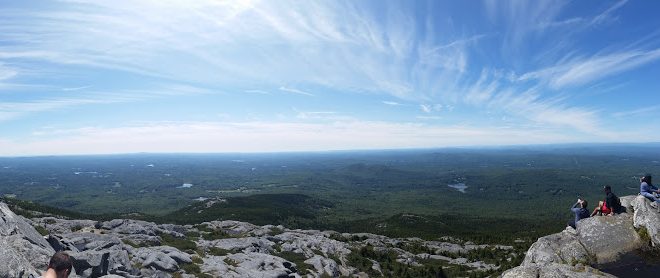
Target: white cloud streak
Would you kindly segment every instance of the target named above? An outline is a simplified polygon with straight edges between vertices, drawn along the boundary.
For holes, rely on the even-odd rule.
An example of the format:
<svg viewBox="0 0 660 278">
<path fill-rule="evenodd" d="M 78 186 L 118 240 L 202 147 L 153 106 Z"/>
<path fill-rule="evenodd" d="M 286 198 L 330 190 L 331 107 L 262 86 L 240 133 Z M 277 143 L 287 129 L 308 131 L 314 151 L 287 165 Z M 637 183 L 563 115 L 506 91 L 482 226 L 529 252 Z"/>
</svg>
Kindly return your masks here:
<svg viewBox="0 0 660 278">
<path fill-rule="evenodd" d="M 596 110 L 568 106 L 563 103 L 563 98 L 553 97 L 543 97 L 541 93 L 535 88 L 523 90 L 507 83 L 507 78 L 503 79 L 496 73 L 484 71 L 477 82 L 476 82 L 468 89 L 464 100 L 473 106 L 485 108 L 498 111 L 502 111 L 515 116 L 528 119 L 536 123 L 548 125 L 556 127 L 563 127 L 568 126 L 582 132 L 608 138 L 614 138 L 616 135 L 603 129 Z"/>
<path fill-rule="evenodd" d="M 398 102 L 392 101 L 382 101 L 383 104 L 391 106 L 401 106 L 402 104 Z"/>
<path fill-rule="evenodd" d="M 560 64 L 539 70 L 523 74 L 518 79 L 522 81 L 533 79 L 537 79 L 546 82 L 553 88 L 558 89 L 569 86 L 581 85 L 636 68 L 660 59 L 660 49 L 655 49 L 651 50 L 637 50 L 620 52 L 603 55 L 595 56 L 585 59 L 577 59 L 569 61 L 565 61 Z"/>
<path fill-rule="evenodd" d="M 30 138 L 19 141 L 0 138 L 0 155 L 87 154 L 106 153 L 159 152 L 261 152 L 284 151 L 313 151 L 357 149 L 424 148 L 432 147 L 512 144 L 533 144 L 549 139 L 555 142 L 574 142 L 575 138 L 558 135 L 549 130 L 517 130 L 506 128 L 453 126 L 443 127 L 414 123 L 398 123 L 359 121 L 342 121 L 326 124 L 312 123 L 264 122 L 160 122 L 111 128 L 90 127 L 68 130 L 41 130 Z"/>
<path fill-rule="evenodd" d="M 610 19 L 611 19 L 612 15 L 611 15 L 615 10 L 619 9 L 625 5 L 628 1 L 629 0 L 622 0 L 617 2 L 600 14 L 596 16 L 592 19 L 591 24 L 600 24 Z"/>
<path fill-rule="evenodd" d="M 301 95 L 308 96 L 314 96 L 316 95 L 305 91 L 303 91 L 298 89 L 281 86 L 279 89 L 281 91 L 289 93 Z"/>
<path fill-rule="evenodd" d="M 244 92 L 248 93 L 259 94 L 266 95 L 270 95 L 270 92 L 262 90 L 252 89 L 250 90 L 245 90 Z"/>
<path fill-rule="evenodd" d="M 17 75 L 19 73 L 14 69 L 10 68 L 0 63 L 0 81 L 7 80 Z"/>
<path fill-rule="evenodd" d="M 441 104 L 420 104 L 420 108 L 422 112 L 429 113 L 438 112 L 442 111 L 442 110 L 444 106 Z"/>
<path fill-rule="evenodd" d="M 67 108 L 85 105 L 101 104 L 124 103 L 148 100 L 164 96 L 202 94 L 209 93 L 204 89 L 187 86 L 167 84 L 160 84 L 155 91 L 139 90 L 125 90 L 117 92 L 101 92 L 97 91 L 91 92 L 76 90 L 72 90 L 71 93 L 77 93 L 72 95 L 38 99 L 28 101 L 0 102 L 0 122 L 12 120 L 34 113 L 38 113 L 51 111 L 55 111 Z"/>
<path fill-rule="evenodd" d="M 652 105 L 654 106 L 649 106 L 643 107 L 636 109 L 627 111 L 617 112 L 612 115 L 615 117 L 619 117 L 617 118 L 634 116 L 647 115 L 653 112 L 660 110 L 660 105 Z"/>
<path fill-rule="evenodd" d="M 618 53 L 577 62 L 568 66 L 568 70 L 560 74 L 551 80 L 551 84 L 555 87 L 559 88 L 567 85 L 584 84 L 598 79 L 629 70 L 656 60 L 660 57 L 660 49 L 648 51 L 637 51 Z"/>
<path fill-rule="evenodd" d="M 62 88 L 62 91 L 76 91 L 88 89 L 93 87 L 90 85 L 88 85 L 86 86 L 72 87 Z"/>
</svg>

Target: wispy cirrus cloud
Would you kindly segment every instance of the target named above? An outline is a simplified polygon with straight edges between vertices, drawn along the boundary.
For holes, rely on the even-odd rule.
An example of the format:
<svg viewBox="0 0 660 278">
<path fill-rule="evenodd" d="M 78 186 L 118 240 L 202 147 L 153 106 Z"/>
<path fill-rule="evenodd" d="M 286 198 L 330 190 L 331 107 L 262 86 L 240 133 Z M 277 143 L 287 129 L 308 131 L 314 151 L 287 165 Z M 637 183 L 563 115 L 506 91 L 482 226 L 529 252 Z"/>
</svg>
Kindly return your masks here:
<svg viewBox="0 0 660 278">
<path fill-rule="evenodd" d="M 519 80 L 523 81 L 532 79 L 536 79 L 548 83 L 552 88 L 557 89 L 569 86 L 580 85 L 605 78 L 612 75 L 630 70 L 650 63 L 660 59 L 660 48 L 649 50 L 635 50 L 611 53 L 602 55 L 598 55 L 587 58 L 572 59 L 550 67 L 531 72 L 526 73 L 520 76 Z"/>
<path fill-rule="evenodd" d="M 264 1 L 243 1 L 239 4 L 211 1 L 198 1 L 194 3 L 161 1 L 132 1 L 121 4 L 102 1 L 75 1 L 63 3 L 50 11 L 28 10 L 12 10 L 11 17 L 17 19 L 0 28 L 6 34 L 32 34 L 32 39 L 22 36 L 9 38 L 19 42 L 17 47 L 8 46 L 0 47 L 0 59 L 27 60 L 39 60 L 57 64 L 105 68 L 185 82 L 198 82 L 227 86 L 258 84 L 272 87 L 277 84 L 314 83 L 340 89 L 356 89 L 389 94 L 402 98 L 415 99 L 419 92 L 431 92 L 436 74 L 442 72 L 450 79 L 467 71 L 469 56 L 467 49 L 485 35 L 457 36 L 453 39 L 438 39 L 432 36 L 421 40 L 423 36 L 416 28 L 418 18 L 412 16 L 406 5 L 389 3 L 381 13 L 366 9 L 367 3 L 306 1 L 283 5 Z M 432 17 L 430 13 L 416 16 Z M 388 17 L 386 22 L 379 20 L 384 16 Z"/>
<path fill-rule="evenodd" d="M 7 80 L 17 75 L 18 73 L 16 70 L 6 66 L 1 63 L 0 64 L 0 81 Z"/>
<path fill-rule="evenodd" d="M 626 111 L 617 112 L 612 114 L 614 117 L 618 117 L 619 118 L 624 117 L 637 116 L 659 111 L 660 109 L 660 105 L 652 105 L 654 106 L 649 106 L 641 107 L 637 109 Z"/>
<path fill-rule="evenodd" d="M 442 110 L 443 109 L 443 105 L 441 104 L 420 104 L 420 108 L 422 112 L 427 113 L 438 112 Z"/>
<path fill-rule="evenodd" d="M 159 84 L 156 90 L 123 90 L 115 92 L 91 91 L 86 91 L 82 89 L 76 90 L 68 90 L 68 95 L 34 99 L 27 101 L 0 101 L 0 122 L 12 120 L 31 114 L 59 110 L 78 106 L 106 104 L 127 103 L 139 101 L 145 101 L 165 96 L 201 94 L 210 93 L 205 89 L 190 86 L 174 84 Z"/>
<path fill-rule="evenodd" d="M 88 89 L 92 88 L 94 86 L 88 85 L 85 86 L 71 87 L 62 88 L 62 91 L 76 91 Z"/>
<path fill-rule="evenodd" d="M 56 88 L 47 90 L 24 88 L 34 95 L 20 93 L 7 83 L 0 83 L 5 106 L 0 106 L 0 120 L 16 119 L 23 115 L 86 105 L 146 101 L 156 97 L 184 99 L 180 96 L 199 94 L 229 94 L 233 97 L 250 99 L 251 106 L 261 97 L 285 108 L 311 102 L 314 111 L 296 111 L 295 120 L 345 123 L 380 116 L 346 105 L 344 96 L 354 100 L 413 109 L 396 109 L 396 122 L 414 119 L 427 123 L 438 118 L 437 114 L 459 107 L 454 119 L 476 117 L 484 111 L 526 126 L 544 126 L 567 133 L 589 134 L 594 138 L 610 138 L 612 134 L 603 119 L 602 107 L 591 107 L 572 99 L 584 94 L 579 88 L 614 75 L 639 69 L 656 61 L 660 55 L 656 33 L 648 34 L 644 41 L 638 39 L 596 43 L 584 42 L 599 37 L 606 24 L 619 24 L 620 12 L 633 6 L 625 1 L 606 3 L 592 9 L 573 10 L 579 4 L 567 1 L 490 1 L 467 4 L 470 14 L 487 13 L 490 22 L 484 22 L 478 17 L 455 17 L 465 12 L 441 1 L 429 1 L 422 10 L 406 1 L 374 4 L 366 1 L 187 1 L 106 1 L 76 0 L 27 8 L 6 4 L 0 10 L 0 79 Z M 435 136 L 442 139 L 456 129 L 432 126 L 436 133 L 425 133 L 419 127 L 408 130 L 423 136 Z M 221 99 L 208 97 L 203 101 L 219 101 L 211 113 L 232 113 L 220 109 Z M 332 126 L 318 125 L 332 132 L 343 133 Z M 161 83 L 170 84 L 170 89 L 162 89 Z M 274 116 L 288 112 L 272 111 Z M 274 125 L 285 130 L 289 125 Z"/>
<path fill-rule="evenodd" d="M 613 20 L 613 12 L 619 9 L 625 5 L 628 1 L 629 0 L 619 0 L 621 1 L 617 1 L 611 6 L 604 11 L 593 18 L 590 23 L 593 25 L 596 24 L 600 24 L 609 20 Z"/>
<path fill-rule="evenodd" d="M 315 94 L 301 90 L 294 88 L 287 87 L 283 86 L 279 87 L 279 90 L 284 92 L 301 95 L 308 96 L 315 96 Z"/>
<path fill-rule="evenodd" d="M 74 106 L 94 104 L 103 104 L 123 102 L 132 101 L 131 97 L 108 96 L 104 97 L 69 98 L 44 99 L 26 102 L 0 102 L 0 122 L 11 120 L 23 116 L 34 113 L 51 111 Z"/>
<path fill-rule="evenodd" d="M 478 80 L 465 90 L 463 100 L 470 105 L 496 111 L 501 111 L 507 114 L 526 119 L 536 123 L 557 127 L 570 127 L 581 132 L 609 138 L 614 134 L 604 129 L 597 110 L 567 105 L 563 97 L 551 96 L 544 96 L 538 87 L 521 87 L 507 77 L 496 71 L 482 71 Z"/>
<path fill-rule="evenodd" d="M 244 92 L 249 93 L 257 94 L 268 95 L 270 94 L 270 92 L 262 90 L 254 89 L 250 89 L 252 90 L 244 90 Z"/>
<path fill-rule="evenodd" d="M 419 115 L 415 117 L 416 119 L 425 120 L 439 120 L 443 118 L 439 116 L 427 116 L 427 115 L 425 116 Z"/>
<path fill-rule="evenodd" d="M 398 102 L 392 101 L 382 101 L 383 104 L 391 106 L 401 106 L 402 104 Z"/>
</svg>

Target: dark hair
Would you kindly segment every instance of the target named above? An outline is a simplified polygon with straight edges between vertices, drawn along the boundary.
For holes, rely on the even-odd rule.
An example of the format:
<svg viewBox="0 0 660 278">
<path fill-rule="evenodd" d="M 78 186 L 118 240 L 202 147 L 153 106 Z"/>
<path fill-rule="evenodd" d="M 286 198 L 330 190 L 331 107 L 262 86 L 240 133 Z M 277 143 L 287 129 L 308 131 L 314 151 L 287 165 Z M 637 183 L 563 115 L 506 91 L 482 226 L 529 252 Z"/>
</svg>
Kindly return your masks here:
<svg viewBox="0 0 660 278">
<path fill-rule="evenodd" d="M 51 258 L 48 267 L 53 269 L 57 272 L 59 273 L 63 271 L 68 270 L 70 274 L 72 267 L 72 261 L 69 255 L 64 252 L 59 252 L 55 253 Z"/>
<path fill-rule="evenodd" d="M 604 191 L 607 192 L 611 192 L 611 186 L 610 185 L 606 185 L 605 187 L 604 185 Z"/>
<path fill-rule="evenodd" d="M 650 174 L 646 174 L 642 179 L 642 182 L 646 182 L 647 184 L 651 185 L 652 177 Z"/>
<path fill-rule="evenodd" d="M 588 206 L 588 202 L 586 200 L 582 200 L 581 207 L 583 208 L 587 208 Z"/>
</svg>

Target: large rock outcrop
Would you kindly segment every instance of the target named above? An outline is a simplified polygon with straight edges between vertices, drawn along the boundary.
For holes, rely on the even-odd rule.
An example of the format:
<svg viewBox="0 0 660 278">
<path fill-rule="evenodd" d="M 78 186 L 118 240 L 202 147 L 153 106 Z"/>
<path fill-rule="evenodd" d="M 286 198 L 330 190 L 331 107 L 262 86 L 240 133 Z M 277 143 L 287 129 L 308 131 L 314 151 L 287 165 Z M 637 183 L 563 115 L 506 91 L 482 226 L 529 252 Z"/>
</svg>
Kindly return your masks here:
<svg viewBox="0 0 660 278">
<path fill-rule="evenodd" d="M 577 228 L 577 232 L 580 242 L 586 250 L 594 259 L 594 263 L 602 264 L 616 261 L 620 255 L 642 248 L 644 245 L 633 225 L 633 221 L 628 213 L 614 216 L 594 217 L 579 221 Z"/>
<path fill-rule="evenodd" d="M 530 247 L 522 264 L 503 273 L 502 277 L 512 278 L 519 277 L 615 277 L 589 266 L 613 262 L 620 258 L 622 254 L 646 248 L 660 244 L 660 214 L 657 209 L 652 207 L 650 201 L 641 196 L 623 196 L 621 202 L 628 212 L 613 216 L 599 216 L 581 220 L 577 224 L 577 230 L 569 227 L 562 232 L 542 237 Z"/>
<path fill-rule="evenodd" d="M 461 257 L 473 250 L 488 249 L 509 259 L 519 256 L 513 246 L 491 245 L 478 245 L 452 238 L 425 241 L 418 238 L 390 238 L 385 236 L 363 233 L 354 234 L 329 231 L 290 229 L 271 225 L 260 226 L 238 221 L 214 221 L 193 225 L 156 224 L 151 222 L 123 219 L 100 222 L 88 220 L 70 220 L 42 214 L 39 218 L 27 219 L 15 214 L 4 204 L 0 203 L 0 277 L 38 277 L 45 269 L 47 260 L 57 251 L 66 251 L 73 259 L 74 268 L 71 277 L 129 277 L 209 277 L 368 277 L 380 272 L 385 274 L 388 266 L 397 263 L 399 267 L 428 267 L 424 264 L 446 264 L 475 272 L 485 272 L 499 269 L 499 264 Z M 392 254 L 386 261 L 377 261 L 378 257 L 359 257 L 365 249 L 367 253 Z M 36 231 L 36 226 L 48 233 L 45 237 Z"/>
<path fill-rule="evenodd" d="M 0 202 L 0 276 L 5 277 L 38 277 L 50 258 L 55 252 L 47 241 L 29 224 L 27 220 L 11 211 L 6 204 Z"/>
<path fill-rule="evenodd" d="M 632 201 L 632 205 L 634 209 L 633 216 L 633 220 L 635 228 L 641 229 L 641 228 L 645 229 L 651 241 L 651 244 L 655 247 L 660 246 L 660 215 L 657 208 L 652 207 L 652 202 L 642 196 L 638 196 Z"/>
<path fill-rule="evenodd" d="M 535 264 L 542 265 L 554 263 L 589 263 L 591 260 L 589 254 L 585 248 L 580 242 L 576 231 L 570 227 L 561 232 L 539 238 L 530 248 L 522 264 L 523 265 L 530 265 Z"/>
</svg>

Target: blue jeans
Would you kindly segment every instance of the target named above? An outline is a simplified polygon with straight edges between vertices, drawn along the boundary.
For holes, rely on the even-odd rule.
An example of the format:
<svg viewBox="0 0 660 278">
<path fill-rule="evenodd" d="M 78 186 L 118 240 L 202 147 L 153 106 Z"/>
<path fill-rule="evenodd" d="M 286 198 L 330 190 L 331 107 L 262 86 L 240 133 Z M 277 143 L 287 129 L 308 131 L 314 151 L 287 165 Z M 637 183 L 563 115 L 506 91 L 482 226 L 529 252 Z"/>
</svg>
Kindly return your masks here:
<svg viewBox="0 0 660 278">
<path fill-rule="evenodd" d="M 659 203 L 660 203 L 660 199 L 656 198 L 652 193 L 644 192 L 642 192 L 641 195 L 652 201 Z"/>
</svg>

